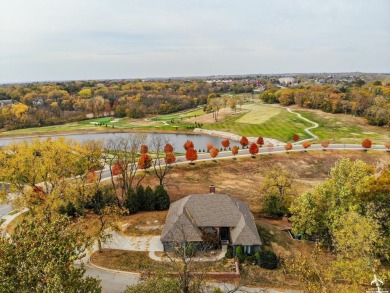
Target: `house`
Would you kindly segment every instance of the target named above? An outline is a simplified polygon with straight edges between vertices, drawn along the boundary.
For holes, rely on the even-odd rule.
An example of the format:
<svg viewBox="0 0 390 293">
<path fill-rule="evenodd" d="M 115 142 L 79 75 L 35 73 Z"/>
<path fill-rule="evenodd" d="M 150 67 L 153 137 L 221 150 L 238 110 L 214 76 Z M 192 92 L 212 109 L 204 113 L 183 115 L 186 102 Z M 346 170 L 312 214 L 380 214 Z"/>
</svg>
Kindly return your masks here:
<svg viewBox="0 0 390 293">
<path fill-rule="evenodd" d="M 201 248 L 204 244 L 204 240 L 214 236 L 219 245 L 232 245 L 234 251 L 236 246 L 242 246 L 244 253 L 250 255 L 260 250 L 261 240 L 256 227 L 252 213 L 250 212 L 248 204 L 242 201 L 225 194 L 218 194 L 214 193 L 216 187 L 210 187 L 210 194 L 197 194 L 189 195 L 171 204 L 168 213 L 161 237 L 162 242 L 164 247 L 164 251 L 168 251 L 175 245 L 186 242 L 195 243 L 197 248 Z"/>
<path fill-rule="evenodd" d="M 18 102 L 14 100 L 10 99 L 6 100 L 0 100 L 0 108 L 5 106 L 9 106 L 15 104 L 19 103 Z"/>
</svg>

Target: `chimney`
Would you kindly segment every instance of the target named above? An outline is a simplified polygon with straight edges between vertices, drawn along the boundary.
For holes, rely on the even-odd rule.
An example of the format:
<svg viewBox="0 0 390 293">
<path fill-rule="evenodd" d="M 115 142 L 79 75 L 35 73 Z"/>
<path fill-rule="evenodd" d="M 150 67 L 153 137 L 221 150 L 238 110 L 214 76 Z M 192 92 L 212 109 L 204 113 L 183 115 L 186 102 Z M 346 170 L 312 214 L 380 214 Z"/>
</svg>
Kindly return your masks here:
<svg viewBox="0 0 390 293">
<path fill-rule="evenodd" d="M 215 193 L 216 187 L 215 189 L 215 185 L 211 185 L 209 186 L 210 192 L 211 193 Z"/>
</svg>

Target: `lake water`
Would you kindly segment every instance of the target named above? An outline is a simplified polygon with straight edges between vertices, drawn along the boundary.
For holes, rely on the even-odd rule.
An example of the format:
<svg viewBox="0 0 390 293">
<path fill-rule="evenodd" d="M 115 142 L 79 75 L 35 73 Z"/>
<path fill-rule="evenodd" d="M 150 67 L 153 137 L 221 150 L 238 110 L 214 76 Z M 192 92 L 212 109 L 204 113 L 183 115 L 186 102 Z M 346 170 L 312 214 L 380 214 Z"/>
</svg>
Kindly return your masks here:
<svg viewBox="0 0 390 293">
<path fill-rule="evenodd" d="M 150 145 L 153 138 L 156 137 L 162 137 L 170 142 L 177 152 L 184 152 L 183 144 L 188 140 L 194 141 L 193 142 L 196 150 L 202 149 L 206 149 L 206 144 L 211 143 L 216 147 L 221 148 L 221 142 L 224 138 L 215 137 L 207 135 L 187 134 L 159 133 L 137 133 L 140 135 L 144 135 L 146 144 Z M 54 138 L 60 137 L 64 137 L 74 139 L 81 142 L 88 140 L 97 140 L 104 139 L 102 140 L 114 139 L 120 137 L 126 137 L 137 134 L 131 133 L 88 133 L 84 134 L 72 134 L 56 135 L 34 136 L 34 138 L 38 138 L 45 139 L 49 137 Z M 5 146 L 10 144 L 14 142 L 26 141 L 30 141 L 33 137 L 21 137 L 19 138 L 0 138 L 0 146 Z M 230 141 L 230 146 L 236 145 L 240 146 L 238 142 L 234 141 Z"/>
</svg>

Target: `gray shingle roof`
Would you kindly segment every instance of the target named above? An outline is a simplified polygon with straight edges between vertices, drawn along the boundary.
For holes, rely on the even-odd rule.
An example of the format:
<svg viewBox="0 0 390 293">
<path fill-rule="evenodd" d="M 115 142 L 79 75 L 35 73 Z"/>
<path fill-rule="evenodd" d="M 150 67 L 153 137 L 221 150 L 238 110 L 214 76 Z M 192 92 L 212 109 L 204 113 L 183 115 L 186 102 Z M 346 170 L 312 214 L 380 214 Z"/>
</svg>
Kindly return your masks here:
<svg viewBox="0 0 390 293">
<path fill-rule="evenodd" d="M 232 227 L 231 236 L 233 244 L 242 245 L 261 245 L 261 241 L 252 215 L 247 204 L 228 195 L 220 194 L 199 194 L 195 195 L 190 195 L 176 202 L 171 204 L 161 238 L 162 242 L 169 241 L 183 241 L 183 237 L 188 241 L 202 241 L 199 227 Z"/>
</svg>

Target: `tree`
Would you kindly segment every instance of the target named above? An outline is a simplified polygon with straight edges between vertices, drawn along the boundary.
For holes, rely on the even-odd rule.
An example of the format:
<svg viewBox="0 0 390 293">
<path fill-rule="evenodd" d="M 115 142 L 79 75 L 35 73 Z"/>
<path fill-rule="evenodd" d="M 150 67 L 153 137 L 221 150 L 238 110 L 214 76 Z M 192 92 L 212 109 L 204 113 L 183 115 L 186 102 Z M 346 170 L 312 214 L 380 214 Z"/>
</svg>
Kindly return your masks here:
<svg viewBox="0 0 390 293">
<path fill-rule="evenodd" d="M 240 138 L 240 143 L 243 149 L 244 148 L 249 144 L 249 142 L 247 138 L 248 137 L 242 136 L 241 140 Z"/>
<path fill-rule="evenodd" d="M 211 147 L 210 154 L 210 155 L 212 158 L 216 158 L 217 157 L 219 153 L 219 149 L 214 147 L 212 149 Z"/>
<path fill-rule="evenodd" d="M 250 146 L 249 151 L 252 157 L 253 157 L 257 156 L 255 155 L 258 154 L 259 150 L 259 148 L 257 144 L 256 143 L 252 143 Z"/>
<path fill-rule="evenodd" d="M 140 153 L 143 154 L 148 152 L 148 146 L 144 144 L 142 144 L 140 149 Z"/>
<path fill-rule="evenodd" d="M 263 146 L 264 145 L 264 141 L 263 137 L 259 136 L 261 137 L 258 137 L 257 142 L 258 145 Z"/>
<path fill-rule="evenodd" d="M 210 150 L 214 147 L 212 143 L 208 143 L 206 146 L 206 147 L 208 151 L 209 153 L 210 151 Z"/>
<path fill-rule="evenodd" d="M 138 167 L 139 169 L 143 169 L 145 170 L 151 167 L 152 165 L 152 160 L 149 154 L 143 152 L 138 160 Z"/>
<path fill-rule="evenodd" d="M 144 197 L 143 201 L 143 205 L 144 206 L 140 207 L 140 210 L 148 211 L 152 211 L 156 209 L 158 209 L 158 204 L 155 192 L 153 190 L 150 186 L 147 186 L 144 191 L 143 193 Z"/>
<path fill-rule="evenodd" d="M 124 201 L 124 206 L 128 211 L 130 214 L 134 214 L 138 212 L 139 211 L 141 207 L 140 208 L 139 198 L 134 190 L 135 189 L 130 188 L 129 190 L 128 188 L 127 194 Z M 143 186 L 141 185 L 140 185 L 138 186 Z"/>
<path fill-rule="evenodd" d="M 304 141 L 302 144 L 302 146 L 305 150 L 311 146 L 311 143 L 308 141 Z"/>
<path fill-rule="evenodd" d="M 238 146 L 234 145 L 232 148 L 232 153 L 234 157 L 235 160 L 235 157 L 238 153 Z"/>
<path fill-rule="evenodd" d="M 221 144 L 224 148 L 226 151 L 226 147 L 227 149 L 230 145 L 230 143 L 229 139 L 226 139 L 222 140 Z"/>
<path fill-rule="evenodd" d="M 36 221 L 36 219 L 27 218 L 17 226 L 14 232 L 10 235 L 10 239 L 0 238 L 0 250 L 1 254 L 0 263 L 0 292 L 101 292 L 99 281 L 91 277 L 85 277 L 85 268 L 83 262 L 79 267 L 74 266 L 74 261 L 82 259 L 85 255 L 85 245 L 87 240 L 85 236 L 81 231 L 70 225 L 70 221 L 61 216 L 58 216 L 49 223 L 45 221 Z"/>
<path fill-rule="evenodd" d="M 198 159 L 197 151 L 195 150 L 196 149 L 191 148 L 187 149 L 186 154 L 186 159 L 192 162 L 190 163 L 193 164 L 193 160 L 194 161 Z"/>
<path fill-rule="evenodd" d="M 367 150 L 369 148 L 371 148 L 372 144 L 371 140 L 370 139 L 366 139 L 362 141 L 362 147 L 363 147 Z"/>
<path fill-rule="evenodd" d="M 287 152 L 293 148 L 293 145 L 291 143 L 287 143 L 285 146 L 285 149 Z"/>
<path fill-rule="evenodd" d="M 324 152 L 329 145 L 331 143 L 327 140 L 325 140 L 321 142 L 321 147 L 322 145 Z"/>
<path fill-rule="evenodd" d="M 194 145 L 192 141 L 191 140 L 187 140 L 183 146 L 186 151 L 191 148 L 194 148 Z"/>
<path fill-rule="evenodd" d="M 160 211 L 169 209 L 170 203 L 170 198 L 167 192 L 162 185 L 158 185 L 155 190 L 154 195 L 156 201 L 155 204 L 155 208 Z"/>
<path fill-rule="evenodd" d="M 164 152 L 167 153 L 173 153 L 174 149 L 172 145 L 170 143 L 166 143 L 166 145 L 164 147 Z"/>
<path fill-rule="evenodd" d="M 385 149 L 386 147 L 389 152 L 390 150 L 390 143 L 386 143 L 385 145 Z"/>
<path fill-rule="evenodd" d="M 128 190 L 133 187 L 133 185 L 138 169 L 137 159 L 138 151 L 146 138 L 143 134 L 136 134 L 125 137 L 120 137 L 113 139 L 109 139 L 104 146 L 104 160 L 109 168 L 111 176 L 111 181 L 114 191 L 120 186 L 121 192 L 121 198 L 118 198 L 118 203 L 120 203 L 126 195 Z M 114 168 L 116 162 L 119 162 L 120 172 L 115 179 Z M 137 186 L 143 178 L 143 176 L 135 185 Z"/>
<path fill-rule="evenodd" d="M 174 154 L 172 153 L 166 153 L 166 155 L 164 159 L 165 162 L 168 167 L 176 161 L 176 158 Z M 162 185 L 161 183 L 160 185 Z"/>
<path fill-rule="evenodd" d="M 295 133 L 295 135 L 294 133 L 292 138 L 294 142 L 297 142 L 299 139 L 300 138 L 298 134 Z"/>
</svg>

